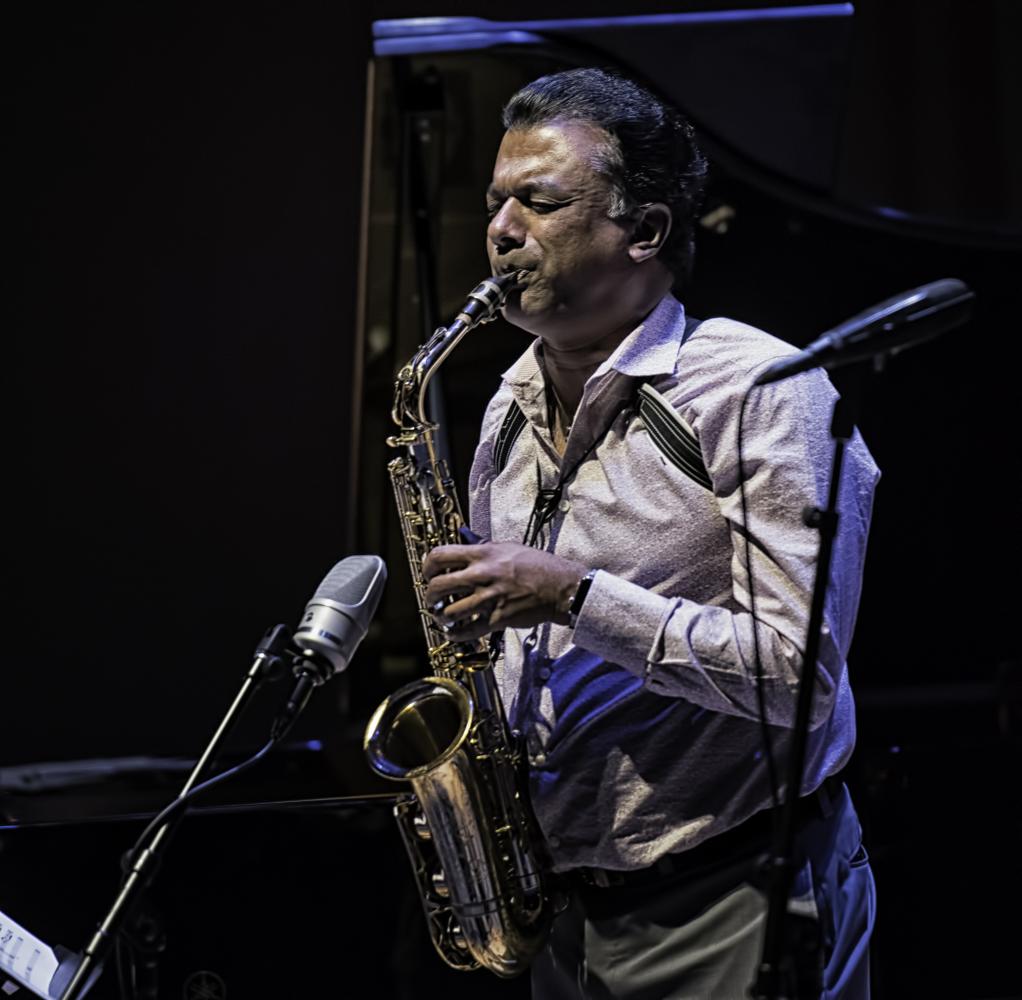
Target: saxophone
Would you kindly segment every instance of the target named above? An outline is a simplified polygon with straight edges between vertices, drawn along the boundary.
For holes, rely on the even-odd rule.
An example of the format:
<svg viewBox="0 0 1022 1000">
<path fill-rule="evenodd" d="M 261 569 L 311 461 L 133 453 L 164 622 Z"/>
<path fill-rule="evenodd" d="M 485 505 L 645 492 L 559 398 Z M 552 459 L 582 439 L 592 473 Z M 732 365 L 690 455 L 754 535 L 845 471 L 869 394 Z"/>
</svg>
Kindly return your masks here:
<svg viewBox="0 0 1022 1000">
<path fill-rule="evenodd" d="M 510 732 L 498 693 L 487 640 L 454 644 L 426 608 L 422 558 L 437 545 L 464 542 L 459 531 L 465 525 L 451 477 L 435 449 L 436 424 L 426 419 L 425 400 L 430 379 L 462 338 L 474 327 L 492 320 L 519 279 L 518 272 L 482 281 L 469 295 L 467 303 L 449 327 L 440 327 L 397 375 L 392 418 L 400 431 L 386 441 L 403 452 L 388 464 L 433 675 L 403 686 L 378 707 L 366 729 L 364 744 L 371 768 L 385 778 L 409 781 L 415 796 L 402 796 L 393 808 L 421 897 L 432 942 L 443 960 L 456 969 L 485 968 L 504 978 L 523 972 L 546 941 L 552 917 L 551 896 L 539 854 L 536 826 L 522 784 L 522 756 Z"/>
</svg>

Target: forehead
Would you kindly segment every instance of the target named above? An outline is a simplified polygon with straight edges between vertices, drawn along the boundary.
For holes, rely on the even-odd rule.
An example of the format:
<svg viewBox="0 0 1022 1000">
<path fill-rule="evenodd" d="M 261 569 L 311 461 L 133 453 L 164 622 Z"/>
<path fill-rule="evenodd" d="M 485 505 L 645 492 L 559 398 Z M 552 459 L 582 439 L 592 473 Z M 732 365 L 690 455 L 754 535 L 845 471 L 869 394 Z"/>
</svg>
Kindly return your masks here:
<svg viewBox="0 0 1022 1000">
<path fill-rule="evenodd" d="M 563 121 L 525 128 L 514 128 L 505 133 L 494 164 L 492 189 L 509 190 L 524 184 L 581 184 L 602 182 L 603 178 L 598 169 L 610 139 L 600 127 L 583 122 Z"/>
</svg>

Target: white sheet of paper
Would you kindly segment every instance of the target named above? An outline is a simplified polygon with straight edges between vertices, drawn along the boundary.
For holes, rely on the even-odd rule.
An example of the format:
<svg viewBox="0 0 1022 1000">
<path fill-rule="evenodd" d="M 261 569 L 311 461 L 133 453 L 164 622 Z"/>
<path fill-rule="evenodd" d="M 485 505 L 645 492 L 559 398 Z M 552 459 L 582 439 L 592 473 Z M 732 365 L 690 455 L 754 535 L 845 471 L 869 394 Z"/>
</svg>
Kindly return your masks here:
<svg viewBox="0 0 1022 1000">
<path fill-rule="evenodd" d="M 51 948 L 0 910 L 0 970 L 39 996 L 50 999 L 50 987 L 59 964 L 56 954 Z"/>
</svg>

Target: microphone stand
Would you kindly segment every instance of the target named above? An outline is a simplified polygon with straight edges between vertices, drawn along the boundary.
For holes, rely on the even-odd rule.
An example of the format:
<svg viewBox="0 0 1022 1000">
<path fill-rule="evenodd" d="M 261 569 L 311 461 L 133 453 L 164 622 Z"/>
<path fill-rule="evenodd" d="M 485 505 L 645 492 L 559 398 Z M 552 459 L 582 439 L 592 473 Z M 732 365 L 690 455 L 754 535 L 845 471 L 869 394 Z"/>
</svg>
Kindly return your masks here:
<svg viewBox="0 0 1022 1000">
<path fill-rule="evenodd" d="M 859 413 L 864 384 L 869 374 L 882 372 L 886 360 L 883 355 L 830 373 L 839 394 L 832 413 L 831 430 L 834 448 L 826 509 L 807 507 L 802 514 L 806 525 L 819 529 L 820 541 L 802 671 L 799 681 L 794 728 L 788 762 L 786 793 L 775 828 L 772 850 L 767 863 L 768 906 L 762 957 L 751 993 L 757 1000 L 791 1000 L 800 996 L 797 955 L 785 952 L 787 924 L 787 900 L 793 876 L 794 825 L 795 805 L 800 797 L 824 610 L 834 542 L 838 525 L 838 497 L 846 443 L 852 437 Z"/>
<path fill-rule="evenodd" d="M 154 874 L 160 850 L 169 842 L 170 835 L 187 813 L 187 809 L 182 808 L 159 827 L 146 846 L 131 859 L 131 868 L 123 882 L 120 892 L 87 946 L 81 961 L 59 1000 L 79 1000 L 101 971 L 116 937 Z M 177 802 L 186 797 L 218 752 L 222 744 L 260 683 L 279 674 L 291 640 L 291 633 L 283 624 L 269 630 L 258 645 L 253 663 L 238 693 L 203 754 L 196 764 L 178 796 Z"/>
</svg>

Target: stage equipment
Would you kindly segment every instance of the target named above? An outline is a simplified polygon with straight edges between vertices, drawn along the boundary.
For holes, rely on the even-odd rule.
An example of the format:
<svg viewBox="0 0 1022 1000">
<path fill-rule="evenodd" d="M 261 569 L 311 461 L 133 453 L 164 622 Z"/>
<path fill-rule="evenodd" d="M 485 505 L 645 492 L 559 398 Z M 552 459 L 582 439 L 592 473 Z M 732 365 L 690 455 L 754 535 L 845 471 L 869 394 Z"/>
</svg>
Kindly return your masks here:
<svg viewBox="0 0 1022 1000">
<path fill-rule="evenodd" d="M 312 689 L 344 668 L 363 636 L 378 603 L 387 577 L 383 560 L 376 556 L 354 556 L 338 563 L 322 582 L 304 611 L 301 625 L 294 635 L 281 624 L 267 630 L 256 650 L 255 657 L 240 690 L 176 799 L 153 819 L 124 858 L 125 875 L 120 892 L 85 949 L 82 959 L 59 1000 L 79 1000 L 99 975 L 116 938 L 131 915 L 171 839 L 171 835 L 197 795 L 260 761 L 286 734 L 309 698 Z M 199 782 L 219 754 L 224 742 L 262 681 L 279 677 L 289 665 L 298 679 L 283 711 L 273 723 L 270 739 L 259 752 L 236 767 Z"/>
<path fill-rule="evenodd" d="M 974 293 L 959 279 L 943 279 L 892 297 L 848 319 L 812 342 L 805 350 L 770 366 L 754 383 L 754 388 L 821 365 L 832 370 L 838 394 L 833 410 L 830 431 L 834 444 L 826 508 L 807 507 L 803 514 L 805 526 L 818 529 L 820 539 L 801 675 L 799 679 L 793 733 L 787 760 L 786 794 L 780 808 L 766 870 L 769 880 L 768 905 L 761 959 L 751 993 L 758 1000 L 787 1000 L 815 995 L 817 985 L 811 977 L 821 965 L 812 953 L 816 941 L 798 947 L 789 936 L 788 896 L 794 872 L 795 810 L 803 780 L 807 743 L 833 549 L 838 527 L 838 505 L 845 448 L 855 431 L 867 380 L 883 372 L 885 357 L 965 323 L 970 316 Z"/>
<path fill-rule="evenodd" d="M 871 357 L 881 364 L 890 356 L 961 325 L 970 317 L 974 293 L 959 279 L 942 279 L 889 298 L 847 320 L 820 336 L 799 353 L 774 363 L 758 376 L 753 385 L 765 385 L 817 367 L 833 370 Z"/>
</svg>

